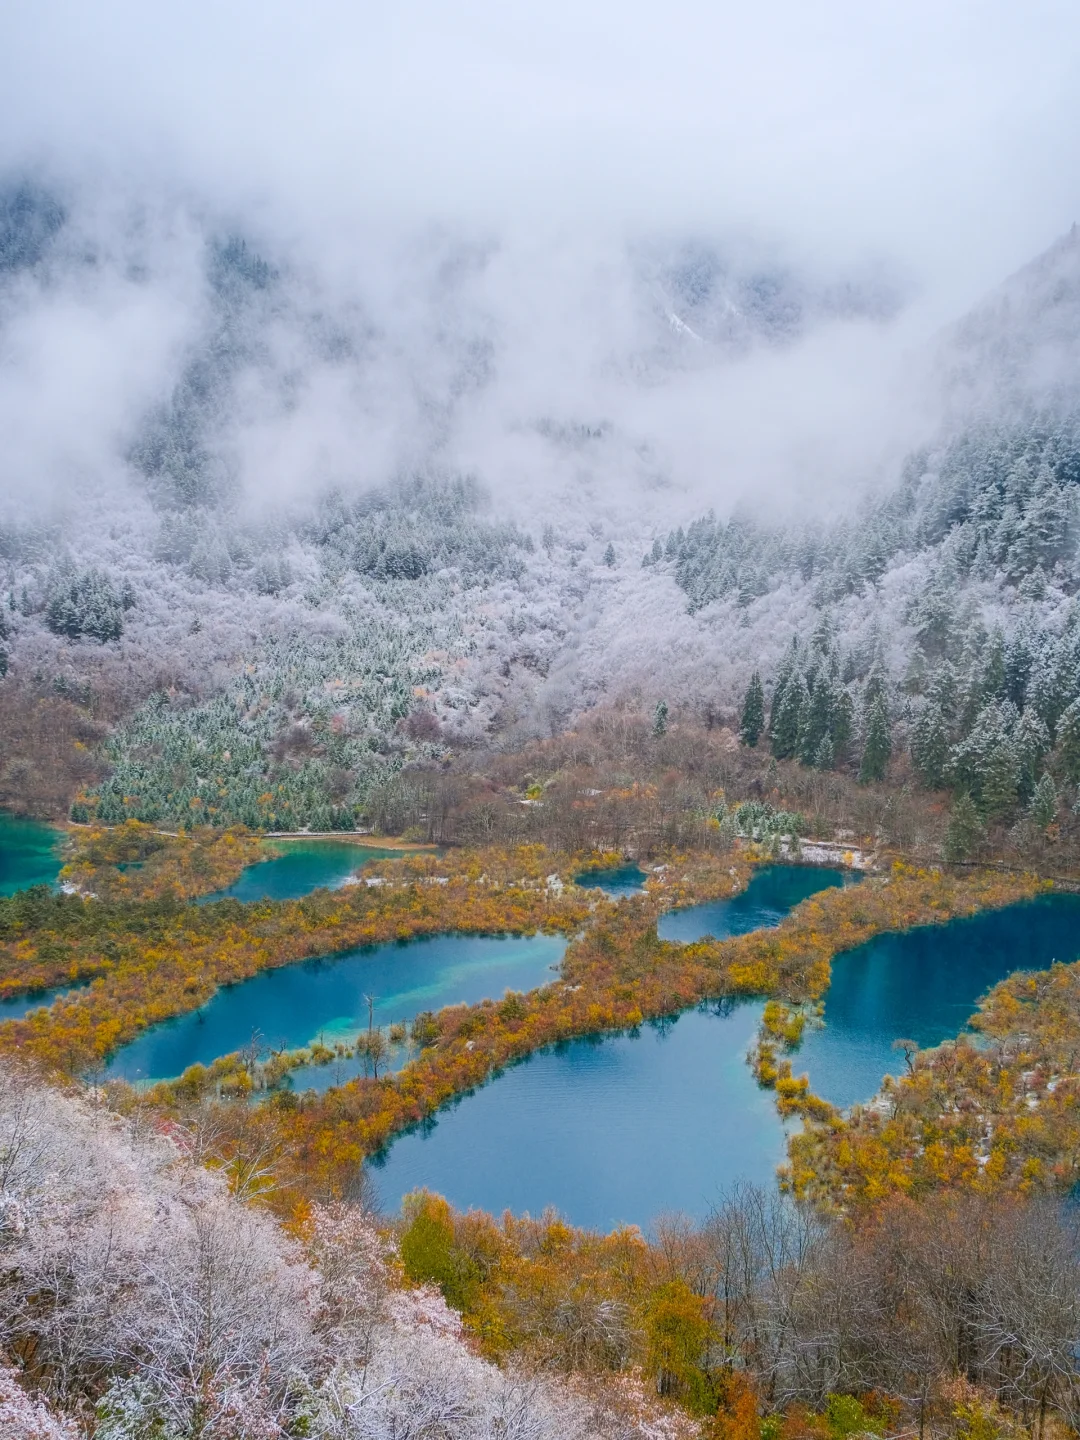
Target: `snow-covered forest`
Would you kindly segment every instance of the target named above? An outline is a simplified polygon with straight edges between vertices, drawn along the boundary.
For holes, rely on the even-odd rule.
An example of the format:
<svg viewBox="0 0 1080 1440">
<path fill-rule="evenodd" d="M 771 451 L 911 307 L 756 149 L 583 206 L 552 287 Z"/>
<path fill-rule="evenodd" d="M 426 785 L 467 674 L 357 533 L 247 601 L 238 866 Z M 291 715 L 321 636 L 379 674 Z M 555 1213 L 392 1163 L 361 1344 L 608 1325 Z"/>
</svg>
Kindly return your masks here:
<svg viewBox="0 0 1080 1440">
<path fill-rule="evenodd" d="M 204 1168 L 207 1136 L 176 1126 L 171 1134 L 112 1114 L 104 1104 L 54 1091 L 7 1064 L 0 1072 L 0 1336 L 22 1373 L 0 1365 L 0 1427 L 6 1440 L 74 1440 L 91 1426 L 96 1440 L 305 1436 L 318 1440 L 398 1440 L 404 1436 L 520 1440 L 681 1440 L 697 1430 L 688 1420 L 660 1413 L 631 1385 L 609 1398 L 479 1358 L 465 1342 L 460 1319 L 434 1287 L 402 1288 L 394 1243 L 359 1203 L 317 1209 L 300 1238 L 289 1238 L 266 1212 L 247 1203 L 225 1171 Z M 25 1387 L 32 1375 L 49 1403 L 29 1398 Z"/>
<path fill-rule="evenodd" d="M 485 457 L 473 433 L 512 359 L 484 301 L 499 256 L 443 237 L 425 261 L 432 292 L 398 328 L 356 300 L 329 313 L 324 283 L 298 260 L 188 213 L 100 218 L 79 197 L 16 180 L 0 199 L 0 334 L 9 359 L 45 360 L 57 312 L 75 312 L 105 352 L 123 342 L 123 315 L 179 292 L 190 310 L 141 383 L 76 445 L 49 449 L 32 416 L 14 424 L 1 537 L 5 685 L 34 702 L 63 700 L 98 723 L 73 818 L 236 821 L 272 829 L 355 827 L 403 765 L 435 765 L 461 745 L 503 748 L 562 730 L 596 703 L 626 702 L 733 722 L 752 673 L 762 675 L 774 752 L 825 767 L 861 767 L 872 722 L 881 763 L 908 752 L 926 785 L 953 784 L 1000 813 L 1031 798 L 1052 744 L 1080 749 L 1077 510 L 1080 446 L 1073 392 L 1080 243 L 1070 234 L 936 342 L 919 382 L 935 391 L 934 421 L 904 455 L 866 451 L 866 471 L 819 507 L 758 506 L 725 481 L 723 508 L 701 516 L 701 488 L 684 483 L 678 452 L 633 426 L 627 401 L 721 385 L 765 357 L 791 356 L 821 333 L 887 327 L 904 297 L 884 272 L 831 277 L 714 245 L 632 246 L 619 258 L 632 316 L 620 351 L 591 357 L 608 381 L 586 393 L 596 415 L 539 405 L 531 415 L 500 415 L 501 447 Z M 410 326 L 428 347 L 418 374 Z"/>
</svg>

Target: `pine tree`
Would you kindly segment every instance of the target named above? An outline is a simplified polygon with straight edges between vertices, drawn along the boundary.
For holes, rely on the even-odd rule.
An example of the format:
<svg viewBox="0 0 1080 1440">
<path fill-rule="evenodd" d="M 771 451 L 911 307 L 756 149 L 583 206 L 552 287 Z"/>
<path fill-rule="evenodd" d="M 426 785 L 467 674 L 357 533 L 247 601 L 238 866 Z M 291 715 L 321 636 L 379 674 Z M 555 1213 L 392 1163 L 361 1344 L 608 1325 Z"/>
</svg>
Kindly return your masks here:
<svg viewBox="0 0 1080 1440">
<path fill-rule="evenodd" d="M 911 752 L 913 762 L 924 785 L 932 789 L 940 789 L 945 783 L 949 757 L 949 740 L 948 729 L 940 704 L 933 700 L 929 700 L 918 715 L 912 731 Z"/>
<path fill-rule="evenodd" d="M 800 729 L 798 749 L 799 757 L 803 764 L 814 765 L 822 742 L 830 733 L 832 702 L 832 686 L 827 672 L 823 669 L 816 674 L 809 687 L 809 698 L 800 718 Z"/>
<path fill-rule="evenodd" d="M 954 805 L 946 833 L 943 849 L 944 858 L 949 863 L 956 863 L 969 859 L 981 842 L 984 833 L 975 804 L 970 795 L 965 792 L 959 797 Z"/>
<path fill-rule="evenodd" d="M 609 567 L 614 567 L 616 563 L 616 554 L 614 548 L 613 543 L 609 542 L 604 553 L 603 560 L 605 565 Z"/>
<path fill-rule="evenodd" d="M 865 743 L 858 777 L 862 783 L 883 780 L 891 754 L 891 741 L 886 703 L 883 693 L 878 693 L 871 702 L 867 718 Z"/>
<path fill-rule="evenodd" d="M 664 700 L 659 700 L 655 708 L 652 730 L 653 738 L 660 738 L 666 733 L 668 717 L 668 706 Z"/>
<path fill-rule="evenodd" d="M 804 708 L 808 701 L 806 682 L 800 673 L 795 673 L 786 683 L 778 701 L 774 699 L 771 718 L 771 734 L 773 754 L 778 758 L 792 758 L 797 752 Z"/>
<path fill-rule="evenodd" d="M 1067 706 L 1058 724 L 1058 747 L 1062 765 L 1067 776 L 1074 784 L 1080 782 L 1080 697 Z"/>
<path fill-rule="evenodd" d="M 831 713 L 830 737 L 834 760 L 834 764 L 843 761 L 847 756 L 854 727 L 854 706 L 849 692 L 838 681 L 834 688 Z"/>
<path fill-rule="evenodd" d="M 1058 795 L 1050 774 L 1044 773 L 1035 788 L 1029 808 L 1029 815 L 1034 825 L 1044 832 L 1056 818 L 1058 806 Z"/>
<path fill-rule="evenodd" d="M 743 744 L 751 748 L 755 748 L 765 725 L 764 691 L 759 673 L 755 670 L 752 675 L 744 700 L 740 728 L 740 738 Z"/>
</svg>

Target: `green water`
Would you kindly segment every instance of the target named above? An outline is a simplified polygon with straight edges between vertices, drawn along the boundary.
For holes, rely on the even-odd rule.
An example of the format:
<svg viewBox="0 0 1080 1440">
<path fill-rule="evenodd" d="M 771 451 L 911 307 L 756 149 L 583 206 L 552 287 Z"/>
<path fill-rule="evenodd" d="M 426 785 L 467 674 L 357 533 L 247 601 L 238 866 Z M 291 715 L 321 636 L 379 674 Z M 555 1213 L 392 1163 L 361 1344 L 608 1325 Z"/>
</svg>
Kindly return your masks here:
<svg viewBox="0 0 1080 1440">
<path fill-rule="evenodd" d="M 0 896 L 8 896 L 33 885 L 55 885 L 62 863 L 60 851 L 64 836 L 62 831 L 37 821 L 0 815 Z"/>
<path fill-rule="evenodd" d="M 326 839 L 296 839 L 271 842 L 282 853 L 246 868 L 231 886 L 201 899 L 203 904 L 230 897 L 245 902 L 298 899 L 319 888 L 336 888 L 342 885 L 364 865 L 373 860 L 400 858 L 404 851 Z"/>
<path fill-rule="evenodd" d="M 574 876 L 575 883 L 586 888 L 596 888 L 615 898 L 619 898 L 624 895 L 644 893 L 644 887 L 647 876 L 635 863 L 609 869 L 586 871 Z"/>
<path fill-rule="evenodd" d="M 544 1051 L 441 1110 L 432 1120 L 395 1140 L 372 1170 L 383 1204 L 394 1211 L 407 1191 L 424 1184 L 463 1208 L 538 1213 L 553 1204 L 575 1223 L 607 1229 L 622 1221 L 647 1226 L 661 1211 L 679 1210 L 701 1217 L 719 1192 L 740 1180 L 767 1182 L 783 1157 L 785 1136 L 771 1093 L 759 1090 L 744 1059 L 762 1011 L 760 1002 L 686 1012 L 676 1022 L 626 1035 L 575 1041 Z M 794 1059 L 795 1072 L 809 1071 L 812 1089 L 842 1105 L 871 1098 L 884 1075 L 899 1068 L 893 1041 L 909 1037 L 926 1046 L 957 1032 L 989 986 L 1018 968 L 1039 968 L 1080 957 L 1080 896 L 1057 895 L 947 924 L 882 937 L 835 959 L 823 1030 L 810 1034 Z"/>
<path fill-rule="evenodd" d="M 502 996 L 509 989 L 525 991 L 553 981 L 567 943 L 562 936 L 474 936 L 453 934 L 373 946 L 266 970 L 248 980 L 220 989 L 203 1008 L 152 1027 L 112 1057 L 107 1073 L 133 1081 L 176 1077 L 192 1064 L 207 1064 L 256 1040 L 259 1049 L 296 1049 L 320 1038 L 327 1045 L 354 1039 L 368 1024 L 367 995 L 374 998 L 373 1021 L 380 1026 L 411 1019 L 421 1011 Z M 313 1067 L 293 1074 L 293 1087 L 323 1089 L 364 1072 L 363 1063 L 354 1060 Z"/>
<path fill-rule="evenodd" d="M 860 878 L 859 873 L 826 867 L 773 864 L 755 868 L 746 889 L 732 898 L 714 901 L 670 911 L 661 916 L 658 926 L 658 936 L 663 940 L 690 943 L 708 936 L 723 939 L 778 925 L 793 908 L 814 893 L 855 882 Z"/>
</svg>

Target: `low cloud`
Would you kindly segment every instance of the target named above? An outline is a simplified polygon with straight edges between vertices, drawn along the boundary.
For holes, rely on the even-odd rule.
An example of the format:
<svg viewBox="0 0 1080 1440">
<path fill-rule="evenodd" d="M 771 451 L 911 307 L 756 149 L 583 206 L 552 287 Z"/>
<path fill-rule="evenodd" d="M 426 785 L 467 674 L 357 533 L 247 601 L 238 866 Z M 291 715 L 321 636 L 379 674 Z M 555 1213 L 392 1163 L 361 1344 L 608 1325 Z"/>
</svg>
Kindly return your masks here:
<svg viewBox="0 0 1080 1440">
<path fill-rule="evenodd" d="M 318 0 L 301 8 L 201 0 L 172 13 L 114 0 L 89 11 L 70 0 L 47 0 L 12 17 L 0 63 L 0 167 L 61 197 L 69 221 L 45 261 L 3 282 L 0 483 L 10 503 L 123 479 L 140 432 L 214 354 L 216 391 L 199 412 L 200 438 L 249 503 L 296 502 L 329 485 L 373 485 L 420 467 L 473 471 L 513 509 L 552 512 L 577 497 L 602 508 L 630 501 L 663 517 L 752 498 L 790 505 L 837 505 L 933 426 L 917 378 L 934 331 L 1069 225 L 1078 206 L 1073 153 L 1080 99 L 1070 80 L 1080 44 L 1080 20 L 1067 4 L 934 6 L 925 0 L 891 14 L 839 0 L 809 10 L 788 0 L 763 6 L 556 4 L 512 10 L 481 0 L 448 9 L 423 1 L 378 12 Z M 226 236 L 241 236 L 274 277 L 224 311 L 207 260 Z"/>
</svg>

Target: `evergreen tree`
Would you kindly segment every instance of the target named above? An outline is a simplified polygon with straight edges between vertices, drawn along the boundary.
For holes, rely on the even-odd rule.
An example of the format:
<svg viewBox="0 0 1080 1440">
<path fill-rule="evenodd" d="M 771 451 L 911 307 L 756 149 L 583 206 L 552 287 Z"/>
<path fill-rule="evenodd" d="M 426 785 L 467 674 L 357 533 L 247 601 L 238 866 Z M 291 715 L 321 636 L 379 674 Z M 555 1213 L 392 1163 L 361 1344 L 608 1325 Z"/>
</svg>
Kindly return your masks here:
<svg viewBox="0 0 1080 1440">
<path fill-rule="evenodd" d="M 1058 807 L 1058 795 L 1050 774 L 1044 773 L 1034 789 L 1029 809 L 1029 815 L 1034 825 L 1044 832 L 1055 820 Z"/>
<path fill-rule="evenodd" d="M 830 735 L 826 734 L 821 741 L 812 763 L 819 770 L 830 770 L 834 768 L 835 762 L 835 753 L 833 741 Z"/>
<path fill-rule="evenodd" d="M 994 631 L 987 647 L 980 686 L 981 698 L 984 703 L 1005 698 L 1007 690 L 1004 637 L 999 629 Z"/>
<path fill-rule="evenodd" d="M 1063 768 L 1069 780 L 1075 783 L 1080 782 L 1080 697 L 1067 707 L 1061 717 L 1058 727 L 1058 748 Z"/>
<path fill-rule="evenodd" d="M 944 858 L 949 863 L 956 863 L 969 859 L 980 843 L 984 833 L 975 804 L 970 795 L 965 792 L 955 801 L 947 829 L 943 849 Z"/>
<path fill-rule="evenodd" d="M 788 687 L 794 677 L 798 663 L 798 646 L 797 637 L 793 637 L 791 643 L 778 669 L 774 683 L 769 722 L 769 738 L 775 751 L 776 730 L 783 707 L 784 699 Z"/>
<path fill-rule="evenodd" d="M 1020 786 L 1020 764 L 1015 746 L 1008 738 L 993 747 L 987 756 L 982 768 L 980 789 L 984 813 L 990 818 L 1001 818 L 1009 814 L 1018 802 Z"/>
<path fill-rule="evenodd" d="M 744 700 L 740 726 L 740 738 L 743 744 L 751 748 L 756 747 L 765 723 L 764 693 L 759 673 L 756 669 L 752 675 Z"/>
<path fill-rule="evenodd" d="M 945 785 L 950 751 L 948 728 L 940 704 L 934 700 L 928 700 L 918 715 L 912 730 L 911 747 L 912 760 L 923 784 L 932 789 L 940 789 Z"/>
<path fill-rule="evenodd" d="M 653 738 L 659 738 L 665 735 L 667 729 L 668 713 L 668 706 L 664 700 L 659 700 L 655 708 L 652 730 Z"/>
<path fill-rule="evenodd" d="M 1011 746 L 1010 721 L 1015 719 L 1014 707 L 991 702 L 982 708 L 975 716 L 967 732 L 951 752 L 949 766 L 954 784 L 977 799 L 982 798 L 986 778 L 992 768 L 1003 769 L 999 758 L 994 760 L 995 753 Z"/>
<path fill-rule="evenodd" d="M 832 686 L 827 672 L 822 668 L 813 679 L 809 687 L 808 700 L 801 711 L 798 745 L 798 755 L 803 764 L 814 765 L 822 743 L 830 734 L 832 702 Z"/>
<path fill-rule="evenodd" d="M 786 683 L 778 701 L 774 699 L 771 718 L 771 734 L 773 754 L 778 758 L 792 758 L 797 753 L 804 709 L 808 701 L 806 682 L 800 673 L 794 673 Z"/>
<path fill-rule="evenodd" d="M 891 741 L 887 709 L 884 694 L 879 692 L 872 700 L 867 715 L 865 743 L 859 773 L 860 782 L 866 783 L 883 779 L 891 753 Z"/>
<path fill-rule="evenodd" d="M 1034 791 L 1037 779 L 1042 770 L 1045 757 L 1050 748 L 1050 739 L 1046 724 L 1030 706 L 1023 713 L 1016 731 L 1015 742 L 1019 767 L 1019 789 L 1023 798 L 1029 798 Z"/>
<path fill-rule="evenodd" d="M 122 632 L 124 604 L 108 577 L 99 570 L 90 569 L 54 585 L 45 613 L 46 625 L 56 634 L 74 638 L 85 636 L 105 643 L 119 638 Z"/>
<path fill-rule="evenodd" d="M 616 555 L 613 544 L 609 542 L 603 555 L 604 564 L 610 568 L 616 564 Z"/>
<path fill-rule="evenodd" d="M 831 713 L 830 738 L 834 764 L 842 761 L 847 757 L 854 727 L 854 707 L 850 694 L 838 681 L 834 687 Z"/>
<path fill-rule="evenodd" d="M 945 720 L 949 725 L 953 722 L 957 713 L 958 697 L 958 685 L 955 671 L 952 665 L 947 661 L 938 666 L 928 690 L 928 699 L 938 705 Z"/>
</svg>

